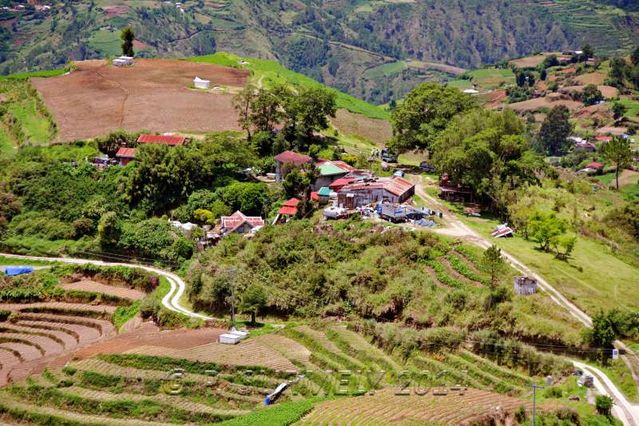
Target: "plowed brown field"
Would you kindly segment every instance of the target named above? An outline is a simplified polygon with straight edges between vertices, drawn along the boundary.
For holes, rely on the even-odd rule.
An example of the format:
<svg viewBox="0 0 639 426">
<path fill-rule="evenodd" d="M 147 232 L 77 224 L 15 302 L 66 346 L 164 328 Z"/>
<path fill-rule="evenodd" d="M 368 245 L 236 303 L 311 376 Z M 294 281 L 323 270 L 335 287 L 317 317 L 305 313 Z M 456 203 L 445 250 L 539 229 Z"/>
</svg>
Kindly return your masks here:
<svg viewBox="0 0 639 426">
<path fill-rule="evenodd" d="M 145 293 L 138 290 L 115 286 L 108 285 L 89 280 L 83 280 L 75 282 L 60 285 L 60 287 L 66 290 L 70 290 L 79 291 L 100 293 L 115 296 L 123 299 L 138 300 L 145 298 Z"/>
<path fill-rule="evenodd" d="M 51 78 L 35 78 L 31 81 L 41 95 L 59 128 L 58 141 L 64 142 L 79 139 L 96 137 L 118 129 L 133 131 L 145 130 L 159 132 L 182 131 L 209 131 L 238 130 L 236 114 L 232 106 L 232 94 L 196 91 L 189 88 L 195 76 L 211 81 L 211 87 L 218 86 L 241 87 L 245 85 L 248 75 L 246 71 L 216 65 L 175 60 L 155 59 L 138 59 L 132 67 L 119 68 L 112 66 L 101 60 L 79 62 L 77 70 L 70 74 Z"/>
</svg>

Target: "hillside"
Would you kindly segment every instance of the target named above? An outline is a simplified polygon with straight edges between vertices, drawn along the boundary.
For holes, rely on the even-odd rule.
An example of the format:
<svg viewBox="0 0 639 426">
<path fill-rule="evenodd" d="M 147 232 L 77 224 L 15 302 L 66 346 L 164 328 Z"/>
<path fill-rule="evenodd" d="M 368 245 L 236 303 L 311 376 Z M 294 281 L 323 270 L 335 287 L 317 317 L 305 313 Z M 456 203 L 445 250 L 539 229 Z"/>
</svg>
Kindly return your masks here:
<svg viewBox="0 0 639 426">
<path fill-rule="evenodd" d="M 401 97 L 420 81 L 449 79 L 458 69 L 441 66 L 445 64 L 466 68 L 546 50 L 576 49 L 588 41 L 598 52 L 608 54 L 627 51 L 639 42 L 636 30 L 639 20 L 638 8 L 630 2 L 561 0 L 546 1 L 530 0 L 515 2 L 505 0 L 473 1 L 471 8 L 467 1 L 430 0 L 417 2 L 379 1 L 364 2 L 348 0 L 315 2 L 295 0 L 281 0 L 276 2 L 212 0 L 206 1 L 184 1 L 179 8 L 159 1 L 146 0 L 133 3 L 122 1 L 100 1 L 54 2 L 51 10 L 35 10 L 28 5 L 25 10 L 3 11 L 0 15 L 0 72 L 5 74 L 19 71 L 60 67 L 70 60 L 89 59 L 119 54 L 118 30 L 130 24 L 137 36 L 135 48 L 139 55 L 186 56 L 209 54 L 221 50 L 241 55 L 277 60 L 287 67 L 361 98 L 380 103 Z M 6 1 L 12 8 L 25 1 Z"/>
</svg>

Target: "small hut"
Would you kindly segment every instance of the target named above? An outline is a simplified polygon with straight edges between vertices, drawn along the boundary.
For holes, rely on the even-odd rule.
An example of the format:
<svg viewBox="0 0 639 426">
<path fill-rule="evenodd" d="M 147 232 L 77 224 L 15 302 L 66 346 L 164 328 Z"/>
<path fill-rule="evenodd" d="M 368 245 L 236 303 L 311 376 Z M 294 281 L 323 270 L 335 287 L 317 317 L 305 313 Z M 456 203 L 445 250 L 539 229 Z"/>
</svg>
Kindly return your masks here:
<svg viewBox="0 0 639 426">
<path fill-rule="evenodd" d="M 193 81 L 194 87 L 198 89 L 208 90 L 210 86 L 210 80 L 205 80 L 200 78 L 196 76 L 194 80 Z"/>
<path fill-rule="evenodd" d="M 519 276 L 514 279 L 514 290 L 517 295 L 531 295 L 537 292 L 537 280 L 524 276 Z"/>
<path fill-rule="evenodd" d="M 120 56 L 112 61 L 113 66 L 123 67 L 132 66 L 133 64 L 134 58 L 129 56 Z"/>
</svg>

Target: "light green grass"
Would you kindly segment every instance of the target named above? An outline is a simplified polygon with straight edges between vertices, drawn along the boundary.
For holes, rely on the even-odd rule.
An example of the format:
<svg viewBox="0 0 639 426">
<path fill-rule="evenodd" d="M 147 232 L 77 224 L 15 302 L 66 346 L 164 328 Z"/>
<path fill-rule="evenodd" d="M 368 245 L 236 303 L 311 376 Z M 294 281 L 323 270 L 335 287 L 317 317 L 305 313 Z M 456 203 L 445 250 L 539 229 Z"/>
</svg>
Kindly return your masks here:
<svg viewBox="0 0 639 426">
<path fill-rule="evenodd" d="M 483 235 L 493 240 L 495 244 L 513 255 L 525 264 L 539 273 L 565 296 L 590 315 L 602 309 L 606 310 L 617 308 L 632 310 L 639 309 L 639 299 L 637 295 L 639 270 L 612 255 L 609 248 L 593 240 L 579 237 L 573 253 L 568 262 L 555 259 L 554 254 L 542 252 L 536 249 L 536 243 L 525 240 L 519 236 L 507 239 L 492 239 L 490 233 L 498 223 L 496 221 L 474 218 L 463 218 L 465 222 Z"/>
<path fill-rule="evenodd" d="M 220 423 L 220 425 L 229 426 L 269 425 L 270 426 L 285 426 L 290 425 L 298 421 L 305 415 L 313 409 L 315 405 L 323 399 L 313 398 L 296 401 L 291 401 L 278 404 L 257 410 L 245 416 L 239 417 Z"/>
<path fill-rule="evenodd" d="M 21 103 L 10 105 L 8 109 L 20 123 L 25 134 L 27 141 L 37 145 L 47 144 L 50 140 L 52 136 L 50 128 L 50 123 L 48 119 L 40 114 L 37 110 L 35 99 L 23 99 Z"/>
<path fill-rule="evenodd" d="M 619 102 L 626 107 L 626 111 L 624 115 L 625 117 L 632 118 L 636 118 L 639 114 L 639 101 L 636 101 L 631 99 L 625 98 L 623 98 L 619 100 Z"/>
<path fill-rule="evenodd" d="M 99 30 L 92 34 L 88 41 L 89 45 L 103 54 L 110 57 L 120 55 L 121 53 L 121 44 L 118 33 L 105 30 Z"/>
<path fill-rule="evenodd" d="M 456 88 L 460 90 L 464 90 L 473 88 L 473 85 L 471 81 L 466 79 L 459 79 L 455 80 L 447 81 L 447 85 L 450 87 Z"/>
<path fill-rule="evenodd" d="M 315 80 L 302 74 L 287 69 L 276 61 L 264 60 L 253 58 L 247 58 L 223 52 L 219 52 L 211 55 L 188 58 L 189 61 L 205 63 L 211 63 L 230 67 L 246 69 L 251 71 L 252 75 L 251 79 L 253 83 L 267 86 L 277 83 L 282 83 L 305 87 L 323 87 L 323 85 Z M 383 119 L 388 119 L 391 115 L 381 108 L 351 96 L 342 92 L 336 91 L 338 108 L 342 108 L 354 113 L 358 113 L 366 116 L 370 118 Z M 246 64 L 240 64 L 243 60 Z"/>
<path fill-rule="evenodd" d="M 0 80 L 25 80 L 34 77 L 43 77 L 41 78 L 53 77 L 62 75 L 67 71 L 64 69 L 58 69 L 54 70 L 50 70 L 18 73 L 5 76 L 0 76 Z"/>
<path fill-rule="evenodd" d="M 399 73 L 408 68 L 408 66 L 405 61 L 397 61 L 391 63 L 383 64 L 379 66 L 372 68 L 366 71 L 365 76 L 372 79 L 381 78 L 394 75 Z"/>
<path fill-rule="evenodd" d="M 606 366 L 598 366 L 620 389 L 631 402 L 639 402 L 639 398 L 637 385 L 634 380 L 630 371 L 622 359 L 618 359 L 611 362 Z"/>
</svg>

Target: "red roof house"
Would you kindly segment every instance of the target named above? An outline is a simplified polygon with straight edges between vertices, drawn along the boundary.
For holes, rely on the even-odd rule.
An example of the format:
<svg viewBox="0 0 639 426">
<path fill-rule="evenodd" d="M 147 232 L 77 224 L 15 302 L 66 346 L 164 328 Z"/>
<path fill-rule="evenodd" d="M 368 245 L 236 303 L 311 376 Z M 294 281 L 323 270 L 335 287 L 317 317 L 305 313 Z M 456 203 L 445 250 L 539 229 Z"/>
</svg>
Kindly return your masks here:
<svg viewBox="0 0 639 426">
<path fill-rule="evenodd" d="M 592 162 L 586 166 L 586 168 L 595 170 L 600 171 L 598 170 L 603 170 L 604 166 L 604 164 L 596 162 Z"/>
<path fill-rule="evenodd" d="M 293 216 L 297 215 L 298 209 L 298 207 L 301 202 L 302 201 L 296 198 L 291 198 L 291 199 L 285 202 L 279 210 L 278 212 L 280 215 L 287 216 Z"/>
<path fill-rule="evenodd" d="M 356 178 L 352 177 L 345 177 L 336 180 L 329 185 L 329 188 L 334 191 L 337 192 L 345 186 L 350 184 L 354 182 Z"/>
<path fill-rule="evenodd" d="M 232 216 L 221 216 L 221 233 L 226 234 L 234 232 L 244 234 L 252 231 L 253 229 L 263 227 L 265 223 L 261 217 L 251 217 L 245 215 L 239 211 L 236 211 Z"/>
<path fill-rule="evenodd" d="M 302 166 L 303 165 L 312 163 L 312 158 L 308 156 L 291 151 L 285 151 L 275 156 L 276 166 L 276 181 L 281 182 L 290 168 Z"/>
<path fill-rule="evenodd" d="M 140 144 L 158 144 L 162 145 L 175 146 L 184 145 L 186 142 L 186 138 L 181 136 L 169 135 L 159 135 L 145 134 L 141 134 L 137 141 Z"/>
<path fill-rule="evenodd" d="M 119 159 L 119 164 L 123 166 L 127 165 L 131 160 L 135 159 L 136 153 L 136 149 L 134 148 L 121 147 L 117 152 L 115 156 L 115 157 Z"/>
</svg>

